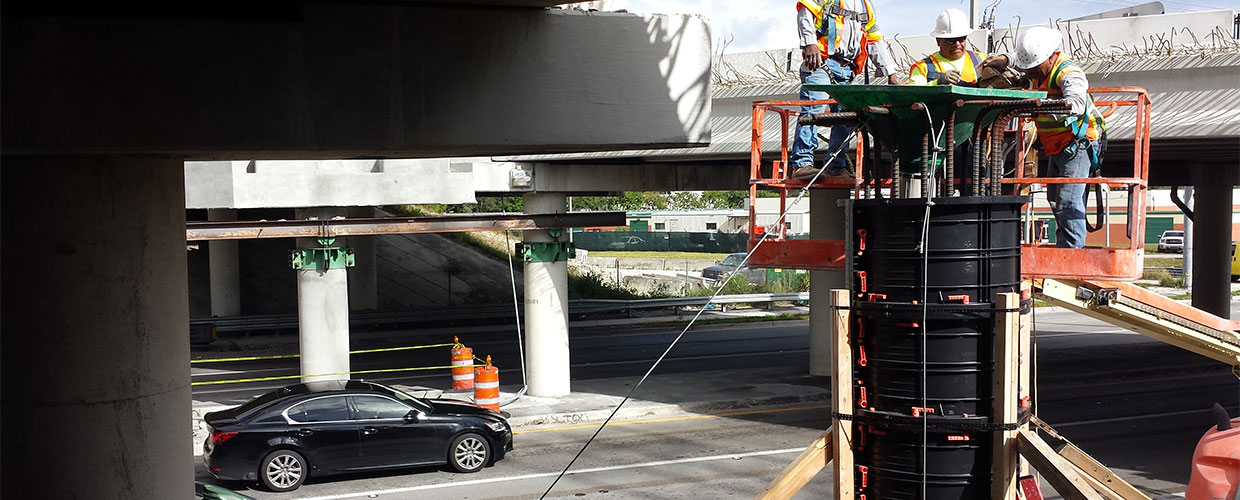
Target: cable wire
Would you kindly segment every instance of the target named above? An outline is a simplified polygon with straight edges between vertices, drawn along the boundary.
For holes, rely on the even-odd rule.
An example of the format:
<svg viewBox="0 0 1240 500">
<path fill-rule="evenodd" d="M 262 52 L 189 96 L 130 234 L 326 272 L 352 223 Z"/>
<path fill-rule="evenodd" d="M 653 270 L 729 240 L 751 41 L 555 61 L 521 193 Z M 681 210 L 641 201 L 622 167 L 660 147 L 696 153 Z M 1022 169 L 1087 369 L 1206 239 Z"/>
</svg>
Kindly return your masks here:
<svg viewBox="0 0 1240 500">
<path fill-rule="evenodd" d="M 565 476 L 569 470 L 635 392 L 649 377 L 658 366 L 714 301 L 726 285 L 746 264 L 755 250 L 763 244 L 776 228 L 781 227 L 789 211 L 799 203 L 809 191 L 809 187 L 815 183 L 827 169 L 822 168 L 801 189 L 791 203 L 787 205 L 775 222 L 768 226 L 759 240 L 746 254 L 736 268 L 729 273 L 705 304 L 673 340 L 639 380 L 627 393 L 571 460 L 557 476 L 538 499 L 545 499 L 561 478 Z M 848 140 L 841 142 L 839 148 L 830 155 L 824 164 L 830 164 L 843 151 L 847 148 Z M 864 122 L 856 128 L 863 128 Z"/>
<path fill-rule="evenodd" d="M 504 230 L 508 259 L 508 264 L 513 296 L 514 313 L 517 335 L 518 356 L 520 363 L 520 368 L 522 379 L 522 388 L 515 394 L 511 400 L 500 403 L 501 407 L 512 403 L 516 401 L 525 394 L 528 388 L 526 377 L 526 370 L 524 360 L 522 330 L 517 288 L 515 282 L 515 272 L 513 262 L 512 246 L 509 236 L 509 230 Z"/>
</svg>

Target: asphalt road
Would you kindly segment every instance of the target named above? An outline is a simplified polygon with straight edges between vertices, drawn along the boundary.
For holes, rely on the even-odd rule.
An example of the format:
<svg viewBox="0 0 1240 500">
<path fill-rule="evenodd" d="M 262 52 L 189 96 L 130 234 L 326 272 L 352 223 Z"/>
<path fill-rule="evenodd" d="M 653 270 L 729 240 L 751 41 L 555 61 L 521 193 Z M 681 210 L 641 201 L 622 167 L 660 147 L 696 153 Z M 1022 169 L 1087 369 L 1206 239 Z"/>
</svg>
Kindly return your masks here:
<svg viewBox="0 0 1240 500">
<path fill-rule="evenodd" d="M 1153 496 L 1182 492 L 1194 444 L 1211 422 L 1209 407 L 1219 401 L 1236 416 L 1240 400 L 1240 384 L 1224 365 L 1072 313 L 1040 311 L 1035 317 L 1037 336 L 1037 413 L 1080 447 Z M 825 408 L 796 408 L 762 414 L 625 423 L 608 428 L 548 498 L 582 497 L 603 498 L 751 498 L 825 428 Z M 363 498 L 382 490 L 377 498 L 538 498 L 596 426 L 529 431 L 517 436 L 515 452 L 495 466 L 469 476 L 428 469 L 326 479 L 305 486 L 290 496 L 248 491 L 257 498 L 353 498 L 356 492 Z M 807 351 L 806 321 L 705 327 L 690 333 L 658 371 L 664 373 L 807 363 L 806 357 L 794 354 Z M 634 329 L 573 334 L 573 376 L 580 379 L 640 375 L 677 331 Z M 355 355 L 354 368 L 443 363 L 425 351 Z M 194 390 L 194 399 L 236 403 L 282 382 L 233 388 L 207 386 Z M 516 356 L 516 343 L 497 333 L 469 343 L 479 352 L 491 352 L 498 360 Z M 387 382 L 445 387 L 447 376 L 393 374 Z M 296 361 L 278 365 L 268 362 L 241 367 L 247 376 L 296 372 Z M 800 496 L 819 499 L 830 492 L 825 474 Z M 1233 303 L 1233 315 L 1240 313 L 1240 304 Z M 514 367 L 501 376 L 516 376 Z M 194 381 L 212 378 L 201 374 Z"/>
</svg>

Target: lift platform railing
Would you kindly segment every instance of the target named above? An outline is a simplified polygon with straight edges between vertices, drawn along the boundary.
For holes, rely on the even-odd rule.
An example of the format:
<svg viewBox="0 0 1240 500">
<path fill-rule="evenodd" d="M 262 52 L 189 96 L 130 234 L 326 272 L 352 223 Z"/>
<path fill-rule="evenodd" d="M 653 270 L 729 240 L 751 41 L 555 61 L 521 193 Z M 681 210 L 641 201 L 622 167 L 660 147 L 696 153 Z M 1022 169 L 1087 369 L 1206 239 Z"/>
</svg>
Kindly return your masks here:
<svg viewBox="0 0 1240 500">
<path fill-rule="evenodd" d="M 757 192 L 760 186 L 776 189 L 780 194 L 779 214 L 784 213 L 788 207 L 789 192 L 803 188 L 808 184 L 807 180 L 791 178 L 792 171 L 788 163 L 790 136 L 794 133 L 800 106 L 826 105 L 835 104 L 834 99 L 810 101 L 758 101 L 753 103 L 752 116 L 751 166 L 749 216 L 749 246 L 752 250 L 765 233 L 765 227 L 758 223 L 756 207 Z M 754 250 L 748 264 L 754 267 L 790 267 L 819 270 L 843 270 L 845 266 L 844 252 L 845 244 L 843 240 L 813 240 L 788 238 L 785 224 L 778 224 L 775 234 L 766 235 L 766 241 Z M 778 158 L 765 162 L 764 126 L 768 112 L 778 116 L 780 135 Z M 825 178 L 814 184 L 820 187 L 853 188 L 861 181 L 854 176 L 852 180 Z M 863 135 L 857 130 L 858 142 L 854 158 L 855 165 L 860 165 L 865 158 L 865 149 L 860 139 Z M 779 263 L 796 263 L 792 266 L 784 266 Z"/>
<path fill-rule="evenodd" d="M 1141 275 L 1144 246 L 1144 216 L 1148 174 L 1150 103 L 1146 90 L 1134 87 L 1098 88 L 1089 90 L 1106 116 L 1120 107 L 1135 107 L 1133 169 L 1118 177 L 1065 178 L 1025 177 L 1022 153 L 1013 160 L 1019 168 L 1008 168 L 1009 154 L 1005 144 L 1025 145 L 1024 127 L 1009 127 L 1038 113 L 1067 112 L 1066 101 L 1046 98 L 1042 92 L 952 87 L 870 86 L 822 86 L 813 90 L 827 90 L 852 111 L 799 117 L 799 106 L 834 102 L 830 101 L 762 101 L 753 103 L 750 196 L 750 230 L 751 266 L 843 271 L 847 246 L 844 240 L 791 239 L 779 224 L 759 247 L 764 231 L 756 210 L 758 189 L 765 187 L 780 192 L 780 214 L 787 209 L 789 196 L 806 187 L 851 189 L 853 198 L 916 197 L 919 193 L 926 197 L 962 195 L 991 196 L 1022 193 L 1026 186 L 1075 183 L 1128 190 L 1128 207 L 1124 227 L 1127 244 L 1111 246 L 1109 205 L 1098 223 L 1107 234 L 1105 245 L 1070 250 L 1030 242 L 1022 247 L 1022 274 L 1028 277 L 1091 278 L 1132 281 Z M 796 120 L 823 126 L 841 124 L 858 126 L 854 162 L 856 173 L 852 179 L 823 178 L 809 187 L 806 180 L 793 179 L 788 161 L 790 136 L 794 134 Z M 780 128 L 778 157 L 765 162 L 764 126 L 769 112 L 777 115 Z M 956 173 L 955 149 L 972 137 L 971 172 Z M 1034 232 L 1032 203 L 1025 210 L 1027 233 Z M 890 150 L 891 162 L 881 162 L 881 147 Z"/>
<path fill-rule="evenodd" d="M 1127 191 L 1127 209 L 1123 225 L 1128 244 L 1111 245 L 1111 226 L 1109 209 L 1102 211 L 1098 223 L 1106 238 L 1102 247 L 1091 246 L 1081 249 L 1068 249 L 1035 242 L 1022 245 L 1022 276 L 1030 278 L 1093 279 L 1134 280 L 1141 276 L 1143 269 L 1146 200 L 1148 191 L 1151 101 L 1146 90 L 1138 87 L 1107 87 L 1088 90 L 1105 116 L 1112 116 L 1119 107 L 1134 107 L 1133 140 L 1133 158 L 1131 169 L 1119 177 L 1064 178 L 1036 177 L 1024 177 L 1024 169 L 1017 168 L 1014 177 L 1001 179 L 1003 183 L 1021 187 L 1036 184 L 1085 184 L 1089 186 L 1099 185 Z M 1023 130 L 1018 130 L 1018 144 L 1024 144 Z"/>
</svg>

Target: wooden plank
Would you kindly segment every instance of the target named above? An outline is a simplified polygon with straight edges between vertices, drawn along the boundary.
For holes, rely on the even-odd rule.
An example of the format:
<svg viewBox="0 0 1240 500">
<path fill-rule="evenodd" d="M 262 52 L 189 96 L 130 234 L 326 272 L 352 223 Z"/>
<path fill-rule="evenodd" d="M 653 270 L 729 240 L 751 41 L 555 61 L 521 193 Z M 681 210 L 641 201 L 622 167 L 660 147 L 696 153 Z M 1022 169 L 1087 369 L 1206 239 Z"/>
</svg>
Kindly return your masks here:
<svg viewBox="0 0 1240 500">
<path fill-rule="evenodd" d="M 1075 466 L 1093 486 L 1097 490 L 1108 498 L 1114 500 L 1151 500 L 1148 496 L 1134 487 L 1075 445 L 1059 434 L 1047 424 L 1034 416 L 1031 421 L 1042 432 L 1046 434 L 1046 441 L 1057 453 Z"/>
<path fill-rule="evenodd" d="M 1032 378 L 1032 368 L 1034 363 L 1032 345 L 1033 307 L 1031 306 L 1028 312 L 1021 314 L 1020 321 L 1019 360 L 1019 401 L 1023 404 L 1031 403 L 1034 395 L 1034 382 Z M 1019 466 L 1018 478 L 1032 474 L 1028 461 L 1021 460 Z M 1021 285 L 1021 297 L 1032 296 L 1032 281 L 1024 280 Z M 1033 411 L 1032 405 L 1028 410 Z M 1027 428 L 1028 423 L 1022 427 Z"/>
<path fill-rule="evenodd" d="M 832 345 L 835 358 L 833 365 L 833 403 L 832 408 L 837 413 L 850 415 L 854 413 L 852 374 L 852 354 L 849 321 L 851 316 L 849 308 L 850 302 L 850 294 L 848 290 L 834 289 L 830 291 L 830 304 L 832 308 Z M 854 466 L 852 448 L 852 422 L 834 418 L 833 427 L 835 431 L 833 443 L 835 481 L 834 496 L 835 500 L 850 500 L 854 498 L 853 472 Z"/>
<path fill-rule="evenodd" d="M 1018 431 L 1017 440 L 1020 454 L 1030 461 L 1036 470 L 1042 473 L 1045 480 L 1066 500 L 1104 500 L 1099 494 L 1090 488 L 1086 480 L 1082 478 L 1073 465 L 1057 453 L 1031 429 L 1023 429 Z"/>
<path fill-rule="evenodd" d="M 1019 355 L 1018 348 L 1020 339 L 1019 293 L 1001 293 L 996 295 L 995 303 L 997 308 L 1004 311 L 996 314 L 994 337 L 994 395 L 992 412 L 994 423 L 1016 422 L 1019 402 Z M 1015 500 L 1017 488 L 1017 472 L 1018 456 L 1016 442 L 1016 430 L 993 432 L 993 477 L 991 498 L 998 500 Z"/>
<path fill-rule="evenodd" d="M 832 458 L 833 429 L 828 429 L 806 448 L 795 461 L 791 463 L 760 493 L 756 496 L 754 500 L 785 500 L 790 499 L 828 464 Z"/>
</svg>

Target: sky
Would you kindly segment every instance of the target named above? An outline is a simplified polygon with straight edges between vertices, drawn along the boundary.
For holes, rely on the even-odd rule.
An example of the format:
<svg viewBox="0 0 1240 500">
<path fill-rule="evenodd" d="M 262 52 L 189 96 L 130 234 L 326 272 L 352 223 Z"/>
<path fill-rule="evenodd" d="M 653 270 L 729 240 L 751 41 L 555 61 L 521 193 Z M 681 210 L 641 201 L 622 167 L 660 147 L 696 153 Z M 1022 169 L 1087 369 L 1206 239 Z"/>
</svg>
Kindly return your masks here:
<svg viewBox="0 0 1240 500">
<path fill-rule="evenodd" d="M 795 0 L 606 0 L 604 10 L 626 9 L 634 13 L 689 13 L 706 15 L 711 21 L 714 52 L 719 53 L 721 45 L 726 53 L 734 53 L 773 49 L 788 49 L 797 45 L 795 30 Z M 1144 3 L 1134 0 L 1001 0 L 996 8 L 995 24 L 1000 27 L 1017 24 L 1018 15 L 1024 24 L 1043 24 L 1055 19 L 1067 19 Z M 962 0 L 873 0 L 881 32 L 887 37 L 928 34 L 933 28 L 935 18 L 942 10 L 954 7 L 968 13 L 970 2 Z M 1168 13 L 1217 9 L 1240 10 L 1240 0 L 1191 0 L 1179 1 L 1161 0 Z M 991 5 L 995 0 L 979 0 L 979 9 Z"/>
</svg>

